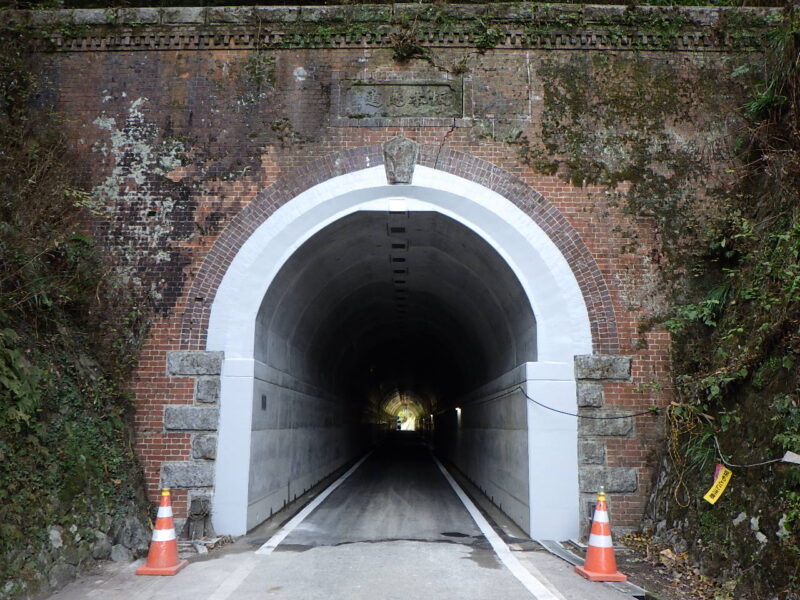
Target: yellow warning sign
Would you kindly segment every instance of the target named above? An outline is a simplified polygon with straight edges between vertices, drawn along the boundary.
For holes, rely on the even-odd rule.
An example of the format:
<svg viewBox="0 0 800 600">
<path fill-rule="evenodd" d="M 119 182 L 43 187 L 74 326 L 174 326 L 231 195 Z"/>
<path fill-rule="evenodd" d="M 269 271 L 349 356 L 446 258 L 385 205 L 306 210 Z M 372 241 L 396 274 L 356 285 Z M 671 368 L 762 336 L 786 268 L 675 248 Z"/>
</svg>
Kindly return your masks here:
<svg viewBox="0 0 800 600">
<path fill-rule="evenodd" d="M 732 476 L 732 471 L 723 467 L 718 478 L 717 478 L 709 491 L 705 494 L 704 499 L 714 505 L 725 490 Z"/>
</svg>

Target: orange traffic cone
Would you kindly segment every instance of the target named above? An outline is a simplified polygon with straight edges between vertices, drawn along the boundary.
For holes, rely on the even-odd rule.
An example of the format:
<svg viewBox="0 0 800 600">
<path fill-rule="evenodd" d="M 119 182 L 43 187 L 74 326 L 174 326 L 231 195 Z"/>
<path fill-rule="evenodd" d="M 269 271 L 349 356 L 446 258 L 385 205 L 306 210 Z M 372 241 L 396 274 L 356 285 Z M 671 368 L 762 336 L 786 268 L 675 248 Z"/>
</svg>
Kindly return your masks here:
<svg viewBox="0 0 800 600">
<path fill-rule="evenodd" d="M 618 571 L 614 554 L 605 494 L 602 490 L 599 494 L 594 514 L 585 562 L 584 566 L 576 566 L 575 571 L 591 581 L 626 581 L 627 577 Z"/>
<path fill-rule="evenodd" d="M 136 571 L 136 575 L 174 575 L 188 564 L 188 560 L 179 560 L 169 489 L 165 488 L 162 491 L 156 522 L 146 563 Z"/>
</svg>

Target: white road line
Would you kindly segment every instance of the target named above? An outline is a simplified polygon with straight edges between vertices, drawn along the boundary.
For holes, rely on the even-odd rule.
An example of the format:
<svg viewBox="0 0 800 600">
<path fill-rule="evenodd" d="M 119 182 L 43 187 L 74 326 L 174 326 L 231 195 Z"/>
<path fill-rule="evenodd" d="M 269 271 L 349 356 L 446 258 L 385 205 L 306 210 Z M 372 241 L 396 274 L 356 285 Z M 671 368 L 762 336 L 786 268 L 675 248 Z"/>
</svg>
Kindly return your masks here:
<svg viewBox="0 0 800 600">
<path fill-rule="evenodd" d="M 259 555 L 270 554 L 290 532 L 300 524 L 308 515 L 361 465 L 372 452 L 369 452 L 297 514 L 253 554 Z M 228 600 L 255 568 L 259 562 L 254 555 L 250 555 L 244 559 L 243 563 L 220 584 L 207 600 Z"/>
<path fill-rule="evenodd" d="M 563 595 L 551 589 L 541 580 L 532 574 L 530 570 L 522 565 L 469 498 L 437 458 L 433 457 L 438 467 L 488 541 L 499 558 L 510 571 L 537 600 L 566 600 Z"/>
<path fill-rule="evenodd" d="M 251 554 L 250 556 L 244 556 L 242 564 L 231 573 L 217 588 L 206 600 L 227 600 L 239 587 L 255 568 L 258 562 Z"/>
<path fill-rule="evenodd" d="M 254 553 L 258 555 L 266 555 L 271 553 L 302 521 L 354 472 L 373 452 L 370 451 L 311 502 L 298 513 Z"/>
</svg>

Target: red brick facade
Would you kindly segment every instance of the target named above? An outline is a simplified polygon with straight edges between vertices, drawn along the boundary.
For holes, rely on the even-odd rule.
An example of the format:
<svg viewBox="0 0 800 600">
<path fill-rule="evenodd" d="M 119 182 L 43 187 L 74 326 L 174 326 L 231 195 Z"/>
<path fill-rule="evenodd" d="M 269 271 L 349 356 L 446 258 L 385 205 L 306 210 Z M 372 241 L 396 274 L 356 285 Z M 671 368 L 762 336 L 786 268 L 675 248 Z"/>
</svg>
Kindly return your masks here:
<svg viewBox="0 0 800 600">
<path fill-rule="evenodd" d="M 595 353 L 632 356 L 632 381 L 603 381 L 604 408 L 639 413 L 670 401 L 669 336 L 664 329 L 642 327 L 658 310 L 657 278 L 660 259 L 658 234 L 651 219 L 633 216 L 607 200 L 605 186 L 571 185 L 556 175 L 544 175 L 521 161 L 517 146 L 510 142 L 522 134 L 532 141 L 541 137 L 544 83 L 535 74 L 542 61 L 566 62 L 576 50 L 611 60 L 625 51 L 597 43 L 582 50 L 580 37 L 552 47 L 506 39 L 495 49 L 477 53 L 464 41 L 431 46 L 429 59 L 395 60 L 387 42 L 369 44 L 337 38 L 325 48 L 262 46 L 232 30 L 226 44 L 219 41 L 229 25 L 217 24 L 216 37 L 186 33 L 186 25 L 156 29 L 160 37 L 145 36 L 146 23 L 119 35 L 100 33 L 61 43 L 67 51 L 43 55 L 44 70 L 76 153 L 85 162 L 88 179 L 105 206 L 95 229 L 130 279 L 154 292 L 155 317 L 131 387 L 136 399 L 137 447 L 151 494 L 155 499 L 162 462 L 191 459 L 191 434 L 164 430 L 164 406 L 194 402 L 193 379 L 167 376 L 165 357 L 168 350 L 204 350 L 208 311 L 226 267 L 246 237 L 278 207 L 302 191 L 333 176 L 382 163 L 381 143 L 400 134 L 420 144 L 419 163 L 475 181 L 514 202 L 548 233 L 571 265 L 588 307 Z M 374 80 L 378 77 L 457 83 L 463 91 L 463 113 L 457 118 L 408 117 L 362 122 L 336 115 L 333 97 L 341 80 Z M 631 527 L 639 523 L 663 432 L 660 417 L 637 416 L 631 436 L 603 438 L 606 466 L 636 468 L 639 486 L 635 493 L 611 495 L 614 524 Z M 674 67 L 691 78 L 711 59 L 703 51 L 725 49 L 692 37 L 681 50 L 681 62 Z M 174 490 L 173 501 L 178 515 L 185 514 L 187 491 Z M 666 62 L 668 52 L 644 52 L 640 60 Z M 464 59 L 469 67 L 464 74 L 451 67 Z"/>
</svg>

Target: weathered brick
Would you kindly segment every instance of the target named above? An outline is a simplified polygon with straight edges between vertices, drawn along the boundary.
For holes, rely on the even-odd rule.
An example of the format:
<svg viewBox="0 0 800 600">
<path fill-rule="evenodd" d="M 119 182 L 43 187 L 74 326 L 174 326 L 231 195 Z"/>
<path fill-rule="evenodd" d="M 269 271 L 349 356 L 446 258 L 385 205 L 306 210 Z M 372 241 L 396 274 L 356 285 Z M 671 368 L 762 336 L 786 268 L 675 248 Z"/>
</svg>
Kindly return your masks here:
<svg viewBox="0 0 800 600">
<path fill-rule="evenodd" d="M 202 456 L 208 462 L 210 438 L 192 432 L 214 430 L 216 415 L 185 412 L 187 408 L 209 408 L 218 403 L 219 362 L 196 364 L 185 351 L 205 349 L 210 311 L 218 288 L 235 254 L 273 212 L 321 181 L 385 163 L 382 144 L 401 133 L 418 144 L 417 164 L 447 172 L 489 189 L 510 201 L 551 240 L 572 271 L 586 303 L 594 360 L 585 369 L 576 362 L 579 407 L 587 414 L 628 414 L 669 402 L 669 391 L 642 394 L 633 388 L 654 378 L 669 383 L 669 333 L 656 329 L 643 333 L 636 328 L 652 311 L 654 299 L 641 297 L 658 271 L 659 240 L 648 222 L 633 222 L 621 207 L 604 204 L 602 186 L 577 185 L 537 172 L 519 160 L 518 147 L 504 142 L 518 134 L 534 141 L 547 108 L 537 76 L 545 62 L 553 68 L 572 67 L 588 48 L 627 69 L 617 49 L 637 40 L 630 36 L 610 50 L 600 38 L 586 38 L 580 31 L 560 41 L 558 48 L 527 47 L 518 37 L 481 56 L 463 83 L 462 113 L 447 118 L 367 119 L 333 124 L 332 86 L 336 77 L 355 79 L 378 71 L 390 77 L 441 81 L 441 73 L 422 64 L 397 65 L 381 32 L 364 54 L 363 41 L 340 24 L 388 20 L 394 9 L 415 19 L 425 43 L 436 43 L 437 60 L 450 65 L 464 55 L 464 44 L 423 14 L 424 5 L 385 6 L 379 9 L 363 7 L 172 8 L 158 9 L 159 27 L 136 26 L 134 35 L 120 34 L 120 27 L 88 26 L 84 35 L 62 39 L 57 51 L 44 57 L 54 76 L 53 94 L 65 116 L 65 136 L 79 153 L 83 147 L 88 178 L 101 183 L 116 178 L 116 187 L 131 193 L 119 198 L 98 242 L 113 256 L 116 251 L 160 293 L 158 325 L 150 330 L 135 375 L 137 445 L 150 495 L 156 495 L 163 460 Z M 662 435 L 655 421 L 645 417 L 615 421 L 580 420 L 580 462 L 585 465 L 611 464 L 638 469 L 639 477 L 648 477 L 647 446 Z M 644 75 L 655 56 L 658 76 L 675 74 L 688 84 L 724 57 L 724 36 L 702 35 L 680 39 L 679 60 L 664 62 L 665 52 L 651 53 L 636 64 Z M 283 49 L 275 53 L 256 34 L 260 22 L 281 24 L 261 30 L 272 37 L 293 20 L 335 25 L 332 39 L 316 36 L 323 47 L 288 47 L 281 38 L 269 40 Z M 536 7 L 537 17 L 560 19 L 563 11 L 586 11 L 587 23 L 602 23 L 627 14 L 623 7 Z M 635 525 L 643 502 L 639 493 L 614 498 L 615 525 Z M 114 11 L 113 20 L 142 24 L 155 19 L 151 8 Z M 499 8 L 508 18 L 525 18 L 532 9 L 522 3 Z M 160 149 L 167 141 L 187 140 L 178 157 L 162 157 Z M 135 150 L 144 144 L 152 161 L 134 173 Z M 484 6 L 448 11 L 456 22 L 461 15 L 481 16 Z M 49 24 L 58 20 L 57 11 L 35 11 L 33 18 Z M 109 21 L 107 11 L 77 17 L 84 23 Z M 69 124 L 91 123 L 96 118 L 117 124 L 113 130 Z M 189 495 L 177 493 L 172 500 L 177 514 L 186 507 Z M 279 138 L 270 125 L 290 122 L 292 131 Z M 139 94 L 124 96 L 118 84 L 122 76 Z M 253 91 L 252 68 L 263 68 L 258 92 Z M 679 139 L 682 144 L 701 142 L 686 128 Z M 167 350 L 181 350 L 172 360 L 166 375 L 164 361 Z M 637 238 L 637 251 L 626 251 L 632 231 Z M 682 12 L 693 24 L 703 20 Z M 587 94 L 604 83 L 587 85 Z M 631 127 L 624 119 L 617 124 L 623 129 Z"/>
</svg>

